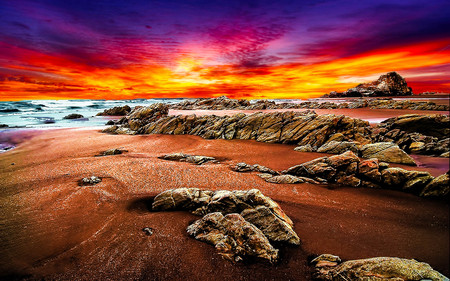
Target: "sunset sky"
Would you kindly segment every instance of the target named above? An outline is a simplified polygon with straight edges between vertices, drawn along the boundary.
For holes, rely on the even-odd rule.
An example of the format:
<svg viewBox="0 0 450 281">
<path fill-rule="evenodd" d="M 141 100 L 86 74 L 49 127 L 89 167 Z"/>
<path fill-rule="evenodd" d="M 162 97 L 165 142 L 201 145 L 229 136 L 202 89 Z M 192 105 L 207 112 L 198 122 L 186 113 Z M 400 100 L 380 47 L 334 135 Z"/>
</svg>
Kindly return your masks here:
<svg viewBox="0 0 450 281">
<path fill-rule="evenodd" d="M 167 97 L 208 97 L 224 95 L 236 98 L 304 98 L 317 97 L 334 90 L 342 91 L 359 83 L 373 80 L 383 73 L 395 70 L 404 77 L 415 93 L 426 91 L 450 92 L 450 0 L 355 1 L 323 0 L 218 1 L 210 0 L 151 1 L 125 0 L 46 0 L 38 1 L 16 0 L 0 0 L 0 100 L 47 99 L 121 99 Z"/>
</svg>

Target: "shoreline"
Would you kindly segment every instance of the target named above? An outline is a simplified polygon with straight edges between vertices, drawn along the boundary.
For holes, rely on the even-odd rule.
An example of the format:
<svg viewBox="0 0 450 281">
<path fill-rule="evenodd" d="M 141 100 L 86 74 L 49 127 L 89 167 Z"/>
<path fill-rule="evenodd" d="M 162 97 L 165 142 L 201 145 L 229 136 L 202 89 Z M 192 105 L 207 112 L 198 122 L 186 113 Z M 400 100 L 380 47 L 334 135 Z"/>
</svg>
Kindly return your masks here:
<svg viewBox="0 0 450 281">
<path fill-rule="evenodd" d="M 328 154 L 295 152 L 292 145 L 263 143 L 245 140 L 206 140 L 196 136 L 178 135 L 107 135 L 92 129 L 60 129 L 41 132 L 11 151 L 0 155 L 2 193 L 1 198 L 8 215 L 3 219 L 2 237 L 8 237 L 8 247 L 2 248 L 2 273 L 29 274 L 34 278 L 46 277 L 62 279 L 104 277 L 126 278 L 141 276 L 175 279 L 176 274 L 182 274 L 196 280 L 208 280 L 208 273 L 219 269 L 224 280 L 248 279 L 255 280 L 270 276 L 310 279 L 307 256 L 327 252 L 349 259 L 379 256 L 394 256 L 417 259 L 430 263 L 435 269 L 448 276 L 449 247 L 448 242 L 448 203 L 438 200 L 425 199 L 398 191 L 343 187 L 327 188 L 319 185 L 303 184 L 272 184 L 265 182 L 254 173 L 242 174 L 231 171 L 227 165 L 238 162 L 257 163 L 278 170 L 323 156 Z M 298 248 L 282 248 L 282 263 L 273 267 L 258 263 L 242 266 L 230 264 L 218 256 L 213 247 L 187 236 L 185 229 L 189 222 L 198 218 L 185 212 L 149 212 L 146 206 L 158 192 L 175 187 L 196 187 L 206 189 L 244 189 L 257 188 L 276 201 L 293 220 L 295 229 L 304 243 Z M 172 152 L 179 152 L 216 157 L 222 159 L 220 164 L 197 165 L 161 160 L 156 157 Z M 100 175 L 105 181 L 93 187 L 80 188 L 76 183 L 82 176 Z M 120 147 L 129 151 L 122 155 L 93 157 L 103 150 Z M 155 228 L 155 235 L 149 238 L 140 231 L 145 225 Z M 202 263 L 202 272 L 191 272 L 190 267 Z M 111 264 L 105 266 L 103 257 L 106 253 L 113 259 Z M 434 167 L 399 167 L 435 171 Z M 160 254 L 165 254 L 166 265 L 161 265 Z M 123 255 L 113 254 L 121 248 Z M 95 271 L 103 265 L 102 272 Z M 76 263 L 68 262 L 75 257 Z"/>
</svg>

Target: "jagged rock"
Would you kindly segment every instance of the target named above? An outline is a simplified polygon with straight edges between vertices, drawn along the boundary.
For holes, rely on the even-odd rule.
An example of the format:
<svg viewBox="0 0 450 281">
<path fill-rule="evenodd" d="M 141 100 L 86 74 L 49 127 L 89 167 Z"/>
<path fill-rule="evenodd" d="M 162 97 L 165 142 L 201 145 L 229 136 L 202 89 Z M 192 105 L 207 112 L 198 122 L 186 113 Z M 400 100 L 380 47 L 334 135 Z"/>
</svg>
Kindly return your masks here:
<svg viewBox="0 0 450 281">
<path fill-rule="evenodd" d="M 166 160 L 176 161 L 192 163 L 194 164 L 201 165 L 205 163 L 215 163 L 219 162 L 213 157 L 205 156 L 190 155 L 182 153 L 171 153 L 173 154 L 169 154 L 158 157 L 158 158 Z"/>
<path fill-rule="evenodd" d="M 388 142 L 379 142 L 381 143 L 367 144 L 361 147 L 360 151 L 363 158 L 376 158 L 381 161 L 393 163 L 397 163 L 416 166 L 414 159 L 413 159 L 401 149 L 396 144 Z"/>
<path fill-rule="evenodd" d="M 317 262 L 315 267 L 316 271 L 316 278 L 323 280 L 327 280 L 331 281 L 338 280 L 342 281 L 355 280 L 380 281 L 383 280 L 409 280 L 413 281 L 428 280 L 443 281 L 448 280 L 445 276 L 434 270 L 428 263 L 419 262 L 415 260 L 403 259 L 395 257 L 377 257 L 373 258 L 347 261 L 342 263 L 337 262 L 323 263 Z"/>
<path fill-rule="evenodd" d="M 448 151 L 443 153 L 439 156 L 441 157 L 444 157 L 449 158 L 450 156 L 450 151 Z"/>
<path fill-rule="evenodd" d="M 329 141 L 317 149 L 317 152 L 322 153 L 339 154 L 343 153 L 347 151 L 351 151 L 357 154 L 358 154 L 358 148 L 356 143 L 355 142 L 341 141 Z"/>
<path fill-rule="evenodd" d="M 74 114 L 70 114 L 64 117 L 63 119 L 77 119 L 84 118 L 84 116 L 80 114 L 72 113 Z"/>
<path fill-rule="evenodd" d="M 296 151 L 301 152 L 315 152 L 314 148 L 309 144 L 306 145 L 300 146 L 299 146 L 293 149 Z"/>
<path fill-rule="evenodd" d="M 420 196 L 425 197 L 448 197 L 449 193 L 450 185 L 449 174 L 448 172 L 435 178 L 427 185 L 426 186 L 420 194 Z"/>
<path fill-rule="evenodd" d="M 212 244 L 224 258 L 236 262 L 240 261 L 249 256 L 265 259 L 271 262 L 275 262 L 278 258 L 278 251 L 270 243 L 262 231 L 252 224 L 247 221 L 240 215 L 235 213 L 224 215 L 219 212 L 215 212 L 206 215 L 201 219 L 196 221 L 187 228 L 187 232 L 196 239 L 202 241 Z"/>
<path fill-rule="evenodd" d="M 114 107 L 109 109 L 106 109 L 102 112 L 97 114 L 97 116 L 124 116 L 131 112 L 131 108 L 127 105 L 123 106 Z"/>
<path fill-rule="evenodd" d="M 99 183 L 103 180 L 101 178 L 94 176 L 90 176 L 92 177 L 87 177 L 82 179 L 79 181 L 79 185 L 83 186 L 88 185 L 94 185 Z"/>
</svg>

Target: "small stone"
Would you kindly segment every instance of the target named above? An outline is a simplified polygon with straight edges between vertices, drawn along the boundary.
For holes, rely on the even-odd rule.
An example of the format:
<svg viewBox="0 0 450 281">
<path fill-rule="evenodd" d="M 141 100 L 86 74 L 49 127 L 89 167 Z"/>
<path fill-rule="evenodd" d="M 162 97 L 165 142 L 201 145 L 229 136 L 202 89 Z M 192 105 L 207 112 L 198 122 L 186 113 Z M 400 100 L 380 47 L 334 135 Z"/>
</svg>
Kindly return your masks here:
<svg viewBox="0 0 450 281">
<path fill-rule="evenodd" d="M 151 236 L 153 233 L 153 229 L 150 227 L 145 227 L 141 230 L 148 236 Z"/>
<path fill-rule="evenodd" d="M 80 184 L 80 185 L 84 186 L 85 185 L 94 185 L 99 183 L 103 180 L 101 178 L 94 176 L 90 176 L 92 177 L 89 177 L 81 179 Z"/>
</svg>

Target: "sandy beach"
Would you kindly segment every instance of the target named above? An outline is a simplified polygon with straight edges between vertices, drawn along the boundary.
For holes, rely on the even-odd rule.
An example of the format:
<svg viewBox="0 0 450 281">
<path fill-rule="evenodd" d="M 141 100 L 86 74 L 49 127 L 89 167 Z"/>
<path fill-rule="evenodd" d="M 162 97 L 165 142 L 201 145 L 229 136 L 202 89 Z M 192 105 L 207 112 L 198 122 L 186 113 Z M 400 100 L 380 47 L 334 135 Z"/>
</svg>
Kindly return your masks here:
<svg viewBox="0 0 450 281">
<path fill-rule="evenodd" d="M 110 279 L 177 280 L 182 276 L 186 280 L 308 280 L 312 279 L 308 259 L 323 252 L 338 255 L 345 260 L 381 256 L 412 258 L 429 263 L 436 270 L 449 276 L 449 204 L 442 201 L 426 199 L 398 191 L 305 184 L 273 184 L 265 182 L 254 173 L 238 173 L 230 170 L 229 165 L 237 162 L 258 163 L 278 171 L 326 155 L 319 153 L 305 153 L 293 151 L 293 145 L 259 143 L 247 140 L 206 140 L 196 136 L 152 135 L 133 136 L 104 134 L 92 129 L 61 129 L 40 132 L 14 149 L 0 155 L 0 176 L 2 213 L 0 235 L 3 246 L 0 250 L 0 271 L 5 278 L 19 279 L 100 280 Z M 150 207 L 153 197 L 162 191 L 181 187 L 193 187 L 215 190 L 258 189 L 277 202 L 294 222 L 294 227 L 303 243 L 300 247 L 280 247 L 281 262 L 275 265 L 262 262 L 251 262 L 247 264 L 233 264 L 222 259 L 212 246 L 189 237 L 185 230 L 189 223 L 199 218 L 186 212 L 151 212 Z M 211 156 L 221 160 L 218 164 L 197 165 L 161 160 L 158 156 L 175 152 Z M 395 165 L 406 169 L 425 170 L 434 175 L 440 175 L 448 170 L 448 159 L 419 156 L 420 167 Z M 93 175 L 100 177 L 104 180 L 95 186 L 78 186 L 79 179 Z M 121 148 L 129 151 L 121 155 L 94 157 L 100 152 L 111 148 Z M 145 226 L 153 228 L 155 233 L 148 237 L 142 230 Z"/>
</svg>

